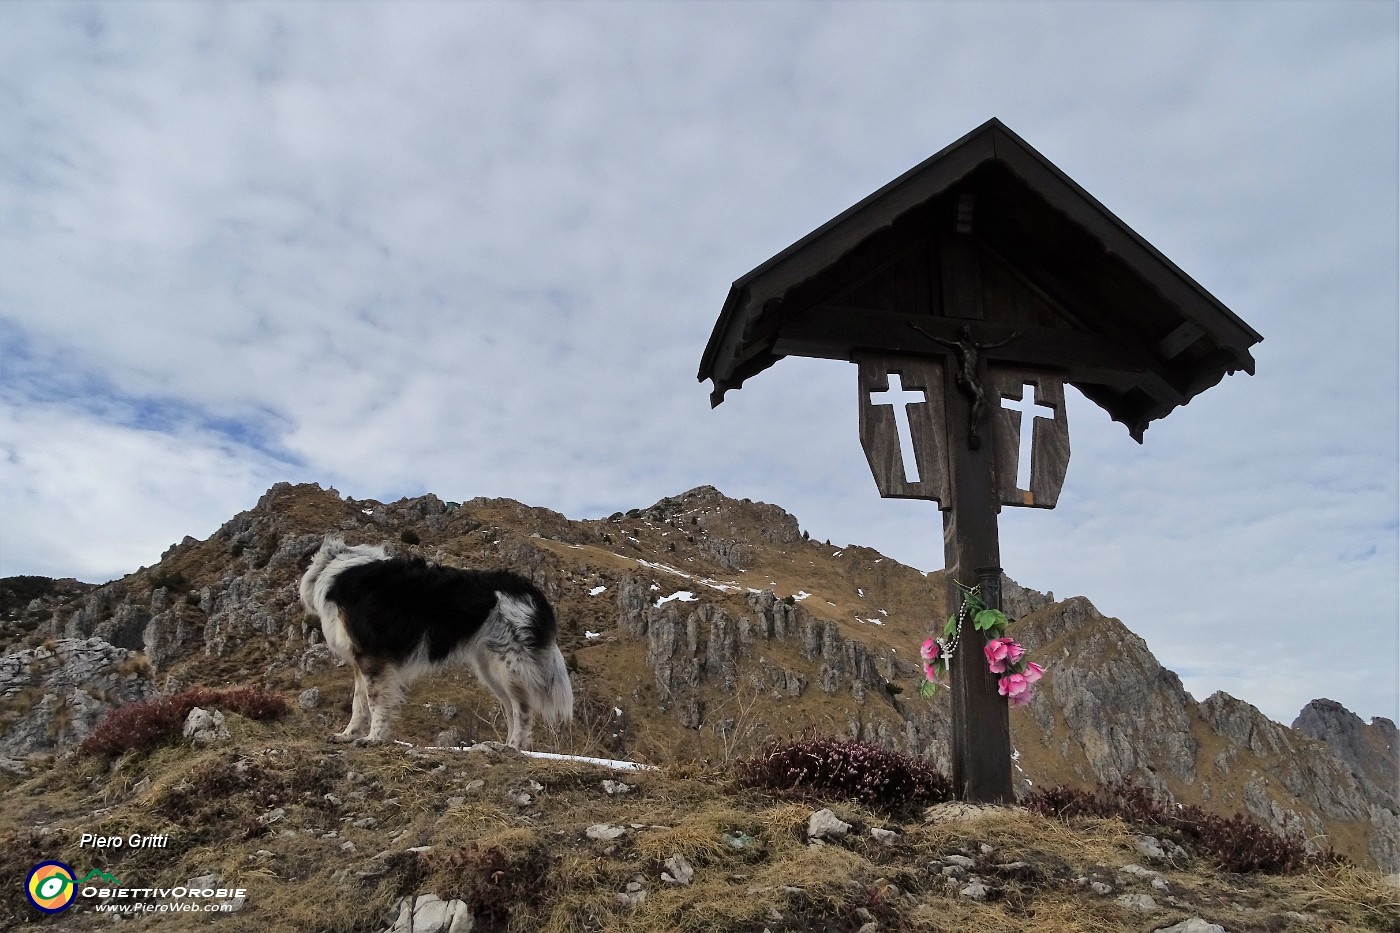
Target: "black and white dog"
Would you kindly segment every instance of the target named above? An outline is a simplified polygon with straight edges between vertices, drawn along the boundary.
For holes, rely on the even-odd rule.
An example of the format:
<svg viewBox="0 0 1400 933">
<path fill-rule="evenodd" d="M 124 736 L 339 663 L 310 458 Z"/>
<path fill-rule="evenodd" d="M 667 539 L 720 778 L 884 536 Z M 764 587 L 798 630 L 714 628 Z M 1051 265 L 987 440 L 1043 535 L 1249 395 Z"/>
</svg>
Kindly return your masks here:
<svg viewBox="0 0 1400 933">
<path fill-rule="evenodd" d="M 440 566 L 417 558 L 391 558 L 383 547 L 366 545 L 347 546 L 340 537 L 327 536 L 300 581 L 300 597 L 307 610 L 318 615 L 329 648 L 354 668 L 355 683 L 351 722 L 332 740 L 374 745 L 387 739 L 390 714 L 401 700 L 403 689 L 420 675 L 453 664 L 466 664 L 503 704 L 509 719 L 507 745 L 524 749 L 529 747 L 535 714 L 560 725 L 572 718 L 572 690 L 564 659 L 556 643 L 556 621 L 552 608 L 531 581 L 508 571 L 472 571 Z"/>
</svg>

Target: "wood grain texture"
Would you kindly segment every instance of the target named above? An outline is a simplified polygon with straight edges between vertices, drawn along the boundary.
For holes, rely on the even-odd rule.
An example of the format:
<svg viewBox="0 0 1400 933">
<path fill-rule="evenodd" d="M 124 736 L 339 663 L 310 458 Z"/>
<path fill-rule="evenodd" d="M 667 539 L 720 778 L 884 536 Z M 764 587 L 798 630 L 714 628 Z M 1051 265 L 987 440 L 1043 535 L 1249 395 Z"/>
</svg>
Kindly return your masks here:
<svg viewBox="0 0 1400 933">
<path fill-rule="evenodd" d="M 881 497 L 931 499 L 939 502 L 941 507 L 948 501 L 949 489 L 946 442 L 946 410 L 943 365 L 937 357 L 857 356 L 860 439 Z M 900 445 L 899 422 L 891 404 L 872 401 L 871 394 L 890 390 L 890 374 L 898 374 L 903 389 L 924 392 L 925 402 L 905 406 L 917 468 L 918 482 L 908 481 Z"/>
<path fill-rule="evenodd" d="M 990 368 L 989 381 L 998 407 L 992 413 L 998 491 L 1002 505 L 1054 508 L 1063 487 L 1070 455 L 1070 450 L 1063 382 L 1059 375 L 1040 370 L 994 366 Z M 1002 399 L 1022 399 L 1028 392 L 1036 403 L 1053 406 L 1053 417 L 1035 417 L 1032 436 L 1031 472 L 1027 483 L 1018 484 L 1018 465 L 1023 437 L 1022 412 L 1002 406 Z"/>
</svg>

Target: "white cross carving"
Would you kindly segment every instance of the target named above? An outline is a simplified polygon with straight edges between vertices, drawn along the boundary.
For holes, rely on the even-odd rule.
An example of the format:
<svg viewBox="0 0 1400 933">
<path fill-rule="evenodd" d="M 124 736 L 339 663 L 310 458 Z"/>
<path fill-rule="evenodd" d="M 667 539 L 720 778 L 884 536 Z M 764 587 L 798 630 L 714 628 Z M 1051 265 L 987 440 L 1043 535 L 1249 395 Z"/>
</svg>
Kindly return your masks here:
<svg viewBox="0 0 1400 933">
<path fill-rule="evenodd" d="M 912 430 L 909 419 L 908 408 L 913 405 L 926 403 L 927 399 L 925 390 L 905 390 L 902 385 L 901 376 L 897 373 L 889 373 L 889 390 L 873 390 L 869 392 L 871 405 L 888 405 L 892 407 L 904 470 L 905 481 L 911 484 L 920 482 L 920 477 L 913 443 Z M 890 402 L 875 402 L 876 395 L 883 396 L 890 395 Z"/>
<path fill-rule="evenodd" d="M 1023 387 L 1022 397 L 1015 398 L 1003 396 L 1001 402 L 1002 408 L 1017 411 L 1021 414 L 1017 469 L 1017 489 L 1030 490 L 1032 468 L 1033 427 L 1036 418 L 1054 419 L 1054 406 L 1043 402 L 1033 401 L 1035 384 L 1027 382 Z M 1047 415 L 1034 410 L 1037 408 L 1046 408 L 1052 413 Z M 1023 475 L 1027 478 L 1024 484 L 1019 481 Z M 1024 389 L 1031 389 L 1029 396 Z"/>
</svg>

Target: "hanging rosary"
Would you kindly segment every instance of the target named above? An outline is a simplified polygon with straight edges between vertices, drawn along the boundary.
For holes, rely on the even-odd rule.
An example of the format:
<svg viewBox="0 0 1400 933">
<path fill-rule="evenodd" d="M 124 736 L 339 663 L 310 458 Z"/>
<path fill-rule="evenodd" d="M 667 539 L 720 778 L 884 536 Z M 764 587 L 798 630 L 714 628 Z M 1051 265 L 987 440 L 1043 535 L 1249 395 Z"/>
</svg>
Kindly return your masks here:
<svg viewBox="0 0 1400 933">
<path fill-rule="evenodd" d="M 957 614 L 957 623 L 950 638 L 946 640 L 941 639 L 937 640 L 940 650 L 940 655 L 944 660 L 946 669 L 951 673 L 951 662 L 960 640 L 963 623 L 966 621 L 970 606 L 969 596 L 975 596 L 980 589 L 980 584 L 967 589 Z"/>
</svg>

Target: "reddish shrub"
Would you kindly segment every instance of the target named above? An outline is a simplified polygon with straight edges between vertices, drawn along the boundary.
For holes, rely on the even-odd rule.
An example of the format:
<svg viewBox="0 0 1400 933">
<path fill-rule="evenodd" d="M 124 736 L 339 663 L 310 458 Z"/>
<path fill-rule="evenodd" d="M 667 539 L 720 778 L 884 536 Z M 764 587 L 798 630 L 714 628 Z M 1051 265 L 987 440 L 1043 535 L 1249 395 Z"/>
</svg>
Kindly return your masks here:
<svg viewBox="0 0 1400 933">
<path fill-rule="evenodd" d="M 249 686 L 225 690 L 198 687 L 112 709 L 78 747 L 81 753 L 115 759 L 128 751 L 152 748 L 179 735 L 190 711 L 196 707 L 220 709 L 258 720 L 280 718 L 289 708 L 285 698 L 257 687 Z"/>
<path fill-rule="evenodd" d="M 1025 802 L 1028 808 L 1044 815 L 1064 820 L 1076 817 L 1118 818 L 1136 827 L 1167 836 L 1183 846 L 1209 858 L 1226 871 L 1245 873 L 1292 874 L 1311 866 L 1345 861 L 1332 848 L 1316 854 L 1308 851 L 1304 837 L 1296 834 L 1278 835 L 1245 814 L 1223 815 L 1209 812 L 1198 806 L 1161 802 L 1151 790 L 1133 783 L 1100 785 L 1091 791 L 1059 786 L 1033 792 Z"/>
<path fill-rule="evenodd" d="M 946 801 L 952 798 L 952 782 L 927 762 L 867 743 L 826 738 L 812 738 L 796 741 L 770 744 L 755 757 L 739 761 L 735 768 L 739 780 L 746 785 L 776 790 L 803 790 L 855 800 L 886 811 L 899 811 Z"/>
</svg>

